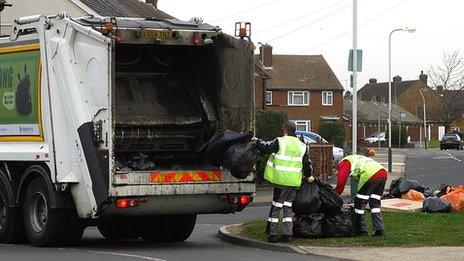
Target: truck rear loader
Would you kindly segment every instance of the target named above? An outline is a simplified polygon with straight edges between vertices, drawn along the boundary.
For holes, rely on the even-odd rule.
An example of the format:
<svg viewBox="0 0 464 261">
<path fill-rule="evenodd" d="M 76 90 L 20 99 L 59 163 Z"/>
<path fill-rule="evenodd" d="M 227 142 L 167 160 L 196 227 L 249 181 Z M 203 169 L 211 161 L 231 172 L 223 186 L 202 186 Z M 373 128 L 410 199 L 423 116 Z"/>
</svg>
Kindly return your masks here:
<svg viewBox="0 0 464 261">
<path fill-rule="evenodd" d="M 38 15 L 14 19 L 11 34 L 0 39 L 0 243 L 13 243 L 29 241 L 38 247 L 76 242 L 81 238 L 86 226 L 96 226 L 106 239 L 141 238 L 149 242 L 184 241 L 189 237 L 194 227 L 197 214 L 212 213 L 231 213 L 242 210 L 251 201 L 255 191 L 252 175 L 242 181 L 234 178 L 228 170 L 208 164 L 204 157 L 205 145 L 217 130 L 226 128 L 238 131 L 247 131 L 253 128 L 253 46 L 250 40 L 235 38 L 221 32 L 220 28 L 194 20 L 188 22 L 172 19 L 87 17 L 71 18 L 64 13 L 51 16 Z"/>
</svg>

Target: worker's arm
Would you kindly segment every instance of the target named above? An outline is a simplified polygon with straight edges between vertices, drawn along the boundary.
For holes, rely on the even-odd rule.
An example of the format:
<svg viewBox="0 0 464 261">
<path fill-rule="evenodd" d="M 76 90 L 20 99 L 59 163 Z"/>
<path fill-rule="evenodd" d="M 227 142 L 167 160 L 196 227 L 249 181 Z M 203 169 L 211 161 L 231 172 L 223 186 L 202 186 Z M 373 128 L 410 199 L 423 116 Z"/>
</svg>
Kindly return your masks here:
<svg viewBox="0 0 464 261">
<path fill-rule="evenodd" d="M 344 189 L 347 182 L 347 180 L 351 172 L 351 165 L 349 161 L 347 160 L 342 160 L 338 165 L 338 174 L 337 185 L 335 189 L 335 192 L 340 195 L 342 194 Z"/>
<path fill-rule="evenodd" d="M 279 144 L 278 139 L 274 139 L 273 141 L 265 141 L 261 139 L 258 139 L 257 142 L 257 148 L 260 153 L 265 154 L 277 153 L 279 150 Z"/>
</svg>

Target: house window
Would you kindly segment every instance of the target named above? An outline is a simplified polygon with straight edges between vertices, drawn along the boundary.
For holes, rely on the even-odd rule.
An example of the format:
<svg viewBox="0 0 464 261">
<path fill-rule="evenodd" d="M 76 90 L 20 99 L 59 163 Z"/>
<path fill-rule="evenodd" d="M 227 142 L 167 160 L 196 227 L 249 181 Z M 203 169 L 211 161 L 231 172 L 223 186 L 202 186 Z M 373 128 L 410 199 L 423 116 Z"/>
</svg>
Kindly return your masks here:
<svg viewBox="0 0 464 261">
<path fill-rule="evenodd" d="M 266 91 L 266 105 L 272 105 L 272 91 Z"/>
<path fill-rule="evenodd" d="M 297 131 L 310 131 L 311 129 L 311 121 L 307 120 L 295 120 L 296 128 Z"/>
<path fill-rule="evenodd" d="M 309 104 L 309 92 L 307 91 L 289 91 L 288 94 L 288 105 L 293 106 L 308 106 Z"/>
<path fill-rule="evenodd" d="M 332 106 L 333 104 L 333 92 L 331 91 L 323 91 L 322 94 L 322 105 L 325 106 Z"/>
</svg>

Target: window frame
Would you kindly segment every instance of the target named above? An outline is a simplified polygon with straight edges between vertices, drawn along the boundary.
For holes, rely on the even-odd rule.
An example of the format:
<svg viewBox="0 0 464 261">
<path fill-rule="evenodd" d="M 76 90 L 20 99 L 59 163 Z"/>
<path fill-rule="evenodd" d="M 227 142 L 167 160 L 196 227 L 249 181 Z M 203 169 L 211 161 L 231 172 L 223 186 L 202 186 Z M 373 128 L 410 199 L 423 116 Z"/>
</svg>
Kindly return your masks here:
<svg viewBox="0 0 464 261">
<path fill-rule="evenodd" d="M 290 106 L 309 106 L 310 104 L 310 92 L 308 91 L 287 91 L 287 105 Z M 295 104 L 294 101 L 294 96 L 296 95 L 302 95 L 303 101 L 303 103 L 301 104 Z M 307 98 L 306 103 L 305 102 L 305 93 Z"/>
<path fill-rule="evenodd" d="M 333 91 L 322 91 L 322 106 L 333 106 Z M 330 103 L 327 102 L 327 100 L 324 102 L 324 99 L 326 96 L 325 96 L 326 94 L 328 99 L 329 95 L 330 97 Z"/>
<path fill-rule="evenodd" d="M 266 105 L 272 105 L 273 103 L 273 92 L 268 90 L 267 89 L 266 94 L 265 101 Z M 270 94 L 270 102 L 268 102 L 267 97 L 268 94 Z"/>
<path fill-rule="evenodd" d="M 306 126 L 306 130 L 303 130 L 309 132 L 311 131 L 311 120 L 293 120 L 293 122 L 294 122 L 296 126 L 296 130 L 299 131 L 304 131 L 302 130 L 298 130 L 298 125 L 301 124 L 299 125 L 305 124 Z"/>
</svg>

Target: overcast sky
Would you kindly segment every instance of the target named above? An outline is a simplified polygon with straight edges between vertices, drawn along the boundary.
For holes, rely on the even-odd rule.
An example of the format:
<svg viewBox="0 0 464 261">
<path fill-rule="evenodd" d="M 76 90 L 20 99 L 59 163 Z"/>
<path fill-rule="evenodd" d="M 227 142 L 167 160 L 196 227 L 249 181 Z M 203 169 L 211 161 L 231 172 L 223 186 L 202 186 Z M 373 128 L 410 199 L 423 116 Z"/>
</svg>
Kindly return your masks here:
<svg viewBox="0 0 464 261">
<path fill-rule="evenodd" d="M 236 20 L 252 22 L 252 39 L 255 43 L 260 42 L 272 44 L 275 54 L 322 54 L 336 74 L 342 85 L 346 86 L 349 79 L 347 68 L 348 51 L 353 47 L 352 32 L 353 0 L 235 0 L 231 1 L 217 0 L 158 0 L 158 7 L 177 18 L 185 20 L 195 16 L 202 17 L 205 22 L 220 26 L 224 32 L 232 34 Z M 407 27 L 416 28 L 416 33 L 398 32 L 394 33 L 392 43 L 392 76 L 399 75 L 405 80 L 417 79 L 421 70 L 427 71 L 430 66 L 439 63 L 444 52 L 452 52 L 458 50 L 464 55 L 464 0 L 358 0 L 358 48 L 364 50 L 363 70 L 359 75 L 358 87 L 362 87 L 370 78 L 376 78 L 380 81 L 388 81 L 388 35 L 393 29 Z"/>
</svg>

